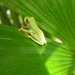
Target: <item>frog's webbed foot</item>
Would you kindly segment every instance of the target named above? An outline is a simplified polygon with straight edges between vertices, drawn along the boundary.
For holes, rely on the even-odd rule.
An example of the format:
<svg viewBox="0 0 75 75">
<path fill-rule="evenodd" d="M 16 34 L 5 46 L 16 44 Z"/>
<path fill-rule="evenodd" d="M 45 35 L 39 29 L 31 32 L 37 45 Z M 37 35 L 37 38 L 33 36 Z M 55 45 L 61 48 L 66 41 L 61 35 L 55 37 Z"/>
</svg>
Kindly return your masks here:
<svg viewBox="0 0 75 75">
<path fill-rule="evenodd" d="M 27 33 L 25 33 L 25 36 L 28 38 L 30 38 L 30 35 Z"/>
<path fill-rule="evenodd" d="M 20 28 L 19 30 L 18 28 L 18 31 L 22 31 L 23 29 L 24 28 Z"/>
</svg>

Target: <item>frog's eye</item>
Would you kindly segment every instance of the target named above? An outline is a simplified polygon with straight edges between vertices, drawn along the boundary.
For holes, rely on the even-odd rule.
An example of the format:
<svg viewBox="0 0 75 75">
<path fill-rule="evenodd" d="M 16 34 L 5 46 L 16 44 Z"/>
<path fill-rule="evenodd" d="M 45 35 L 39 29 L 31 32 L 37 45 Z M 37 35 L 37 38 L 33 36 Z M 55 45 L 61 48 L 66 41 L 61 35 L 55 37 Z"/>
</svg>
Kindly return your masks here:
<svg viewBox="0 0 75 75">
<path fill-rule="evenodd" d="M 26 23 L 29 23 L 30 21 L 30 19 L 26 19 Z"/>
</svg>

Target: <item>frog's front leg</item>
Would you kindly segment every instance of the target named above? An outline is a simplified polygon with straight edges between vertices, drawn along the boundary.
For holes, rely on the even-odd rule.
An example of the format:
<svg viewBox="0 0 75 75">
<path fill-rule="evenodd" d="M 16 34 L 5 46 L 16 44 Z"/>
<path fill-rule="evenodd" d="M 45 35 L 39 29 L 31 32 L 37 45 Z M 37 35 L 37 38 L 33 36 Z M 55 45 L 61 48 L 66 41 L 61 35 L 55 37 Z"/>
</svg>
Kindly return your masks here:
<svg viewBox="0 0 75 75">
<path fill-rule="evenodd" d="M 29 29 L 29 27 L 27 25 L 25 26 L 22 28 L 22 26 L 19 30 L 18 28 L 18 31 L 24 31 L 24 29 Z"/>
<path fill-rule="evenodd" d="M 29 27 L 27 25 L 23 28 L 28 29 Z"/>
<path fill-rule="evenodd" d="M 19 31 L 23 31 L 26 37 L 28 38 L 32 37 L 31 36 L 32 31 L 27 29 L 21 28 L 17 30 Z"/>
<path fill-rule="evenodd" d="M 25 32 L 29 34 L 33 33 L 32 32 L 32 30 L 28 29 L 21 28 L 17 30 L 19 31 L 23 31 L 25 34 Z"/>
<path fill-rule="evenodd" d="M 18 31 L 23 31 L 23 28 L 19 28 L 21 29 L 18 29 Z"/>
</svg>

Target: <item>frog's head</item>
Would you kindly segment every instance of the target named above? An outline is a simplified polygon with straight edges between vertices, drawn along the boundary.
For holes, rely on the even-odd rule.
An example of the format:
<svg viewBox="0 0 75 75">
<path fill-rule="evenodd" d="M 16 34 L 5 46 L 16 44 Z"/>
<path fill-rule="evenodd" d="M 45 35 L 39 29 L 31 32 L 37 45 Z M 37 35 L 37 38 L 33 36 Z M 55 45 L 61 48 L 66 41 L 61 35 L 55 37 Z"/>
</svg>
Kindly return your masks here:
<svg viewBox="0 0 75 75">
<path fill-rule="evenodd" d="M 25 17 L 24 20 L 25 23 L 28 24 L 33 21 L 34 21 L 34 17 Z"/>
</svg>

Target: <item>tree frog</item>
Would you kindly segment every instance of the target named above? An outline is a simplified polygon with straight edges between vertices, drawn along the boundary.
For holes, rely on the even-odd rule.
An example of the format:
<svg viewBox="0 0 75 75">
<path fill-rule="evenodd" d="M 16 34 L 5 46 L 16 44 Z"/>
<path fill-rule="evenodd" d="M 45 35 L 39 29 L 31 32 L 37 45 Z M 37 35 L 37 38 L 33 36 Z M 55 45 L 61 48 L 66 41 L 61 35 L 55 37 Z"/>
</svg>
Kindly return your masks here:
<svg viewBox="0 0 75 75">
<path fill-rule="evenodd" d="M 38 27 L 35 21 L 34 17 L 28 17 L 24 18 L 24 19 L 26 26 L 23 28 L 21 28 L 17 31 L 23 31 L 25 34 L 25 36 L 31 39 L 35 42 L 40 45 L 44 45 L 46 42 L 47 44 L 47 42 L 44 35 L 43 31 Z"/>
</svg>

